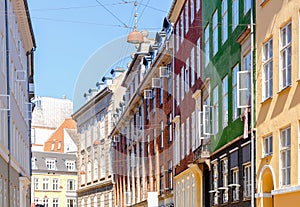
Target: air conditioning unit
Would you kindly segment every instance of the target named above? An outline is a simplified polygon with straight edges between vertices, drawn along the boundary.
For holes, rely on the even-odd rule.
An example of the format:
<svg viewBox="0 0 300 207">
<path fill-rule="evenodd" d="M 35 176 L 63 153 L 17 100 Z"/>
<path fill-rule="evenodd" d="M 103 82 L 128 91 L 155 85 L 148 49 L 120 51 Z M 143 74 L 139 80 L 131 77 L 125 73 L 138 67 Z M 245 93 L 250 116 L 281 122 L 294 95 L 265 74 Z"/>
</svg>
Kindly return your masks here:
<svg viewBox="0 0 300 207">
<path fill-rule="evenodd" d="M 16 81 L 21 82 L 26 81 L 27 77 L 27 74 L 25 70 L 16 70 Z"/>
<path fill-rule="evenodd" d="M 152 90 L 144 90 L 144 99 L 152 99 Z"/>
<path fill-rule="evenodd" d="M 163 78 L 168 78 L 170 76 L 170 72 L 168 67 L 166 66 L 162 67 L 160 67 L 160 77 Z"/>
<path fill-rule="evenodd" d="M 161 88 L 162 86 L 162 82 L 160 78 L 152 78 L 152 88 Z"/>
</svg>

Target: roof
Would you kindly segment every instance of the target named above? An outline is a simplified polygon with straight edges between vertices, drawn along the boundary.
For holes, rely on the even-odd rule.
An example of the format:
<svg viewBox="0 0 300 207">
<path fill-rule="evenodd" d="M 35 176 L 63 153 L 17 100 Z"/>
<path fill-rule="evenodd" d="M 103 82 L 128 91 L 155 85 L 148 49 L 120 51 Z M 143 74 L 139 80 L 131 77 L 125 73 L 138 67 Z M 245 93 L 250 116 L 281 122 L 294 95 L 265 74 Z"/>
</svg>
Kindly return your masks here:
<svg viewBox="0 0 300 207">
<path fill-rule="evenodd" d="M 46 159 L 55 159 L 56 161 L 56 169 L 52 171 L 63 172 L 76 172 L 77 174 L 77 165 L 76 163 L 75 166 L 75 171 L 68 171 L 66 166 L 65 161 L 69 160 L 71 161 L 75 161 L 75 164 L 77 160 L 77 158 L 76 154 L 61 153 L 49 152 L 32 152 L 32 156 L 35 161 L 36 168 L 31 169 L 34 171 L 49 171 L 49 170 L 46 166 Z"/>
</svg>

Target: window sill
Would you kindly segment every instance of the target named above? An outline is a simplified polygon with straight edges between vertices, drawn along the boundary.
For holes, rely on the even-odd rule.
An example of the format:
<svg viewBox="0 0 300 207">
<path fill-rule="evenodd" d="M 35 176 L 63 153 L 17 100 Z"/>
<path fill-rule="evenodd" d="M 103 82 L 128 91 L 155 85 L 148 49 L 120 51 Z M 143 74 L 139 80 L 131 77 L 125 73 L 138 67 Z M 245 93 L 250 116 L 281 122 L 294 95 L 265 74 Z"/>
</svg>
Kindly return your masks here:
<svg viewBox="0 0 300 207">
<path fill-rule="evenodd" d="M 263 104 L 271 102 L 271 100 L 274 98 L 271 96 L 269 97 L 264 99 L 259 103 L 262 104 Z"/>
<path fill-rule="evenodd" d="M 284 92 L 289 90 L 291 87 L 291 85 L 287 85 L 289 86 L 286 86 L 279 90 L 277 93 L 278 94 L 284 93 Z"/>
<path fill-rule="evenodd" d="M 266 154 L 262 156 L 262 160 L 263 159 L 267 158 L 272 157 L 273 153 L 269 153 L 271 154 Z"/>
<path fill-rule="evenodd" d="M 262 0 L 262 2 L 260 4 L 261 7 L 263 7 L 270 1 L 268 0 Z"/>
</svg>

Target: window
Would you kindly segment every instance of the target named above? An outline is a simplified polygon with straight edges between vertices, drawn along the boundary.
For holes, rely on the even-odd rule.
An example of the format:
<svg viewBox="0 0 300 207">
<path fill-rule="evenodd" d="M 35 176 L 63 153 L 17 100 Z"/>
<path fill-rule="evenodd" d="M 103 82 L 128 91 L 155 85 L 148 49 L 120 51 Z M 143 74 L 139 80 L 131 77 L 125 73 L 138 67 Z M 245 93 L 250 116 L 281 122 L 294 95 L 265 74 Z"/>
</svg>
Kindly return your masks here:
<svg viewBox="0 0 300 207">
<path fill-rule="evenodd" d="M 100 207 L 105 207 L 105 201 L 104 194 L 101 194 L 100 199 Z M 130 203 L 131 205 L 131 202 Z"/>
<path fill-rule="evenodd" d="M 213 203 L 214 205 L 218 205 L 219 202 L 218 201 L 219 194 L 218 193 L 218 166 L 217 162 L 213 162 L 215 163 L 212 163 L 213 167 L 213 192 L 214 190 L 213 199 Z"/>
<path fill-rule="evenodd" d="M 244 14 L 246 14 L 251 8 L 252 0 L 244 0 Z"/>
<path fill-rule="evenodd" d="M 281 167 L 280 165 L 281 171 L 281 186 L 290 185 L 291 181 L 291 138 L 291 127 L 281 130 L 280 137 L 280 147 Z"/>
<path fill-rule="evenodd" d="M 184 38 L 184 31 L 185 33 L 184 28 L 184 14 L 182 11 L 180 19 L 181 21 L 181 44 L 183 42 Z"/>
<path fill-rule="evenodd" d="M 196 0 L 195 0 L 196 10 L 197 13 L 200 9 L 201 5 L 200 1 Z"/>
<path fill-rule="evenodd" d="M 168 93 L 168 96 L 172 94 L 172 77 L 171 68 L 171 64 L 170 64 L 166 67 L 168 67 L 168 73 L 169 75 L 167 79 L 168 88 L 168 92 L 167 90 Z"/>
<path fill-rule="evenodd" d="M 91 178 L 92 170 L 91 162 L 89 161 L 87 165 L 87 182 L 91 182 Z"/>
<path fill-rule="evenodd" d="M 225 128 L 228 124 L 228 77 L 227 75 L 223 78 L 222 83 L 222 87 L 223 85 L 222 90 L 223 88 L 222 93 L 222 105 L 223 107 L 222 106 L 223 117 L 222 115 L 223 121 L 223 128 Z"/>
<path fill-rule="evenodd" d="M 172 160 L 169 160 L 168 163 L 168 188 L 171 189 L 173 188 L 173 182 L 172 177 L 173 179 L 172 166 Z"/>
<path fill-rule="evenodd" d="M 50 180 L 49 178 L 43 178 L 42 182 L 43 188 L 43 190 L 49 190 L 49 186 Z"/>
<path fill-rule="evenodd" d="M 215 55 L 218 51 L 218 10 L 216 10 L 213 15 L 213 21 L 212 19 L 213 23 L 213 54 Z"/>
<path fill-rule="evenodd" d="M 273 141 L 271 140 L 273 140 L 272 135 L 270 136 L 268 136 L 263 139 L 263 143 L 264 155 L 265 156 L 271 155 L 273 150 L 273 146 L 271 145 L 273 145 Z"/>
<path fill-rule="evenodd" d="M 54 151 L 55 146 L 55 142 L 52 142 L 51 147 L 51 151 Z"/>
<path fill-rule="evenodd" d="M 98 167 L 98 161 L 96 158 L 94 161 L 94 172 L 93 179 L 96 180 L 98 179 L 98 170 L 99 172 Z"/>
<path fill-rule="evenodd" d="M 48 170 L 55 170 L 56 168 L 55 169 L 55 164 L 56 160 L 54 159 L 46 159 L 46 166 Z"/>
<path fill-rule="evenodd" d="M 252 165 L 248 164 L 244 166 L 244 170 L 243 174 L 244 178 L 244 187 L 243 185 L 244 189 L 243 189 L 244 191 L 244 198 L 250 198 L 251 194 L 251 166 Z"/>
<path fill-rule="evenodd" d="M 209 33 L 209 25 L 208 23 L 204 30 L 205 42 L 204 41 L 205 55 L 205 66 L 207 66 L 210 60 L 210 47 L 209 38 L 210 40 Z"/>
<path fill-rule="evenodd" d="M 227 40 L 228 36 L 228 9 L 227 0 L 223 0 L 222 3 L 222 43 L 223 43 Z"/>
<path fill-rule="evenodd" d="M 75 161 L 66 161 L 66 166 L 68 171 L 74 171 L 75 169 Z"/>
<path fill-rule="evenodd" d="M 94 206 L 95 207 L 97 207 L 97 196 L 94 196 L 93 202 Z"/>
<path fill-rule="evenodd" d="M 233 201 L 235 201 L 239 200 L 239 172 L 238 168 L 234 168 L 233 170 L 232 168 L 232 195 Z"/>
<path fill-rule="evenodd" d="M 80 171 L 81 179 L 81 185 L 85 184 L 85 174 L 86 174 L 85 170 L 85 166 L 83 164 L 81 167 L 81 173 Z"/>
<path fill-rule="evenodd" d="M 67 182 L 67 190 L 70 191 L 75 191 L 76 189 L 76 181 L 73 179 L 68 179 Z"/>
<path fill-rule="evenodd" d="M 183 66 L 181 69 L 181 98 L 183 101 L 184 98 L 184 96 L 185 92 L 184 94 L 185 86 L 185 78 L 184 77 L 185 71 Z"/>
<path fill-rule="evenodd" d="M 49 198 L 43 198 L 43 203 L 44 207 L 49 207 Z"/>
<path fill-rule="evenodd" d="M 34 203 L 37 204 L 39 203 L 39 198 L 37 197 L 34 198 Z M 0 202 L 1 204 L 2 202 L 3 201 Z"/>
<path fill-rule="evenodd" d="M 232 30 L 233 30 L 238 26 L 239 22 L 239 0 L 232 0 Z"/>
<path fill-rule="evenodd" d="M 251 52 L 248 52 L 243 58 L 243 65 L 242 69 L 244 70 L 238 72 L 237 75 L 237 107 L 240 108 L 245 108 L 250 106 L 251 104 L 251 65 L 252 57 Z"/>
<path fill-rule="evenodd" d="M 164 145 L 164 124 L 162 120 L 160 123 L 160 148 L 162 149 Z"/>
<path fill-rule="evenodd" d="M 191 14 L 191 25 L 193 23 L 195 14 L 194 11 L 194 0 L 190 0 L 190 4 Z"/>
<path fill-rule="evenodd" d="M 239 116 L 239 110 L 237 106 L 237 73 L 239 70 L 239 66 L 238 64 L 233 68 L 232 73 L 232 100 L 233 98 L 232 102 L 233 112 L 232 116 L 233 120 L 236 120 Z"/>
<path fill-rule="evenodd" d="M 192 112 L 191 117 L 191 130 L 192 136 L 191 134 L 192 138 L 191 136 L 192 144 L 192 151 L 194 151 L 196 147 L 196 135 L 195 137 L 196 133 L 196 116 L 195 112 L 196 111 Z"/>
<path fill-rule="evenodd" d="M 223 191 L 222 198 L 222 202 L 224 203 L 228 202 L 228 160 L 229 159 L 225 158 L 224 159 L 223 158 L 221 162 L 222 168 L 222 181 L 224 190 Z"/>
<path fill-rule="evenodd" d="M 190 66 L 191 72 L 191 85 L 192 87 L 195 83 L 195 71 L 196 73 L 195 68 L 195 53 L 194 46 L 191 51 L 190 57 L 191 59 L 191 66 L 190 64 L 191 68 Z"/>
<path fill-rule="evenodd" d="M 34 180 L 34 190 L 39 190 L 39 178 L 35 177 Z M 2 181 L 1 182 L 2 184 Z"/>
<path fill-rule="evenodd" d="M 288 23 L 286 26 L 281 29 L 281 42 L 280 47 L 281 45 L 280 54 L 281 59 L 280 70 L 280 79 L 281 77 L 280 85 L 280 89 L 282 89 L 290 85 L 291 83 L 291 77 L 292 61 L 291 63 L 292 51 L 291 44 L 292 38 L 291 23 Z"/>
<path fill-rule="evenodd" d="M 200 76 L 201 70 L 201 62 L 200 53 L 201 55 L 200 50 L 201 52 L 200 47 L 200 38 L 198 38 L 197 43 L 196 53 L 197 57 L 196 56 L 197 62 L 197 78 L 201 77 Z"/>
<path fill-rule="evenodd" d="M 264 100 L 268 98 L 272 97 L 273 89 L 273 62 L 272 39 L 270 40 L 264 44 L 263 51 L 263 98 Z"/>
<path fill-rule="evenodd" d="M 76 207 L 76 199 L 67 199 L 67 207 Z"/>
<path fill-rule="evenodd" d="M 187 0 L 185 6 L 185 16 L 184 14 L 185 18 L 185 34 L 187 34 L 189 27 L 189 13 L 188 15 L 189 11 L 188 13 L 189 9 L 189 5 L 187 4 L 189 4 Z"/>
<path fill-rule="evenodd" d="M 181 140 L 180 138 L 181 142 L 181 159 L 184 159 L 185 154 L 184 147 L 185 143 L 185 139 L 182 138 L 185 136 L 185 125 L 183 122 L 181 125 Z"/>
<path fill-rule="evenodd" d="M 213 90 L 213 99 L 212 114 L 213 126 L 212 131 L 213 129 L 213 134 L 217 134 L 218 132 L 218 86 L 216 86 Z"/>
<path fill-rule="evenodd" d="M 190 71 L 189 62 L 189 57 L 186 61 L 185 74 L 185 92 L 188 93 L 190 84 L 189 75 L 189 69 Z"/>
<path fill-rule="evenodd" d="M 85 203 L 85 200 L 83 198 L 81 201 L 81 207 L 84 207 Z"/>
<path fill-rule="evenodd" d="M 157 154 L 156 153 L 156 129 L 154 128 L 152 132 L 153 132 L 153 155 Z"/>
<path fill-rule="evenodd" d="M 152 113 L 155 113 L 156 107 L 156 89 L 155 87 L 152 91 Z"/>
<path fill-rule="evenodd" d="M 58 145 L 57 149 L 60 150 L 61 150 L 62 144 L 61 140 L 58 144 Z"/>
<path fill-rule="evenodd" d="M 160 94 L 159 98 L 160 96 L 159 102 L 161 106 L 163 103 L 163 95 L 164 91 L 163 88 L 161 88 L 159 89 L 160 93 Z"/>
<path fill-rule="evenodd" d="M 186 137 L 185 135 L 186 141 L 186 154 L 188 157 L 190 150 L 190 121 L 189 116 L 186 120 Z"/>
<path fill-rule="evenodd" d="M 163 177 L 164 171 L 164 167 L 162 164 L 160 167 L 160 179 L 159 177 L 160 181 L 159 179 L 160 194 L 162 194 L 164 190 L 164 175 Z"/>
<path fill-rule="evenodd" d="M 57 198 L 53 198 L 52 204 L 53 202 L 53 207 L 59 207 L 59 199 Z"/>
<path fill-rule="evenodd" d="M 172 113 L 169 113 L 168 116 L 168 124 L 167 122 L 168 126 L 168 141 L 171 142 L 172 140 Z"/>
<path fill-rule="evenodd" d="M 177 106 L 179 105 L 180 97 L 180 86 L 179 88 L 180 84 L 180 78 L 179 74 L 177 75 L 176 76 L 176 84 L 177 82 L 176 89 L 176 101 L 175 99 Z"/>
<path fill-rule="evenodd" d="M 58 190 L 59 182 L 60 181 L 56 178 L 53 178 L 52 183 L 53 190 L 56 191 Z"/>
</svg>

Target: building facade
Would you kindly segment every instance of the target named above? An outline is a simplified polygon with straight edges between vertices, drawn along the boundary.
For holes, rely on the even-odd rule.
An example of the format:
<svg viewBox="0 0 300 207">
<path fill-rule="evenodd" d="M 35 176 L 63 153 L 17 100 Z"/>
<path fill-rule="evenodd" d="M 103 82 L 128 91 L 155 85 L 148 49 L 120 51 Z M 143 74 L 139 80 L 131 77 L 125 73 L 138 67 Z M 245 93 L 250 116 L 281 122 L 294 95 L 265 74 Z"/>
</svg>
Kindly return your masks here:
<svg viewBox="0 0 300 207">
<path fill-rule="evenodd" d="M 46 142 L 55 131 L 65 120 L 65 119 L 70 117 L 73 111 L 73 102 L 65 98 L 66 97 L 62 98 L 44 97 L 37 96 L 32 99 L 34 106 L 34 110 L 32 114 L 31 138 L 32 148 L 33 151 L 44 151 L 44 145 Z"/>
<path fill-rule="evenodd" d="M 299 70 L 299 18 L 300 2 L 295 0 L 282 0 L 278 1 L 258 1 L 256 7 L 258 24 L 256 25 L 257 59 L 257 74 L 256 115 L 257 119 L 256 166 L 256 178 L 257 182 L 256 189 L 256 203 L 258 207 L 279 206 L 298 206 L 300 189 L 299 184 L 300 180 L 299 157 L 299 119 L 300 115 L 299 88 L 299 79 L 300 75 Z"/>
<path fill-rule="evenodd" d="M 172 118 L 173 90 L 171 69 L 172 67 L 172 56 L 173 48 L 172 38 L 173 26 L 169 20 L 165 18 L 163 24 L 162 30 L 156 33 L 155 38 L 150 38 L 147 31 L 142 31 L 145 40 L 139 46 L 136 53 L 134 54 L 122 84 L 126 89 L 125 98 L 125 102 L 120 104 L 122 107 L 116 110 L 116 124 L 112 133 L 112 139 L 115 140 L 114 155 L 115 162 L 114 169 L 116 188 L 116 205 L 121 206 L 174 206 L 173 191 L 173 139 Z"/>
<path fill-rule="evenodd" d="M 194 159 L 194 150 L 200 146 L 200 140 L 198 124 L 200 120 L 198 104 L 200 104 L 199 90 L 202 84 L 201 69 L 201 56 L 202 34 L 201 26 L 202 22 L 202 1 L 189 0 L 174 1 L 169 14 L 169 18 L 174 24 L 174 49 L 172 58 L 174 63 L 172 71 L 173 77 L 173 94 L 174 98 L 173 107 L 174 149 L 173 157 L 174 159 L 174 182 L 175 206 L 184 207 L 188 206 L 198 207 L 203 206 L 202 190 L 203 180 L 203 173 L 200 165 L 193 163 Z"/>
<path fill-rule="evenodd" d="M 119 86 L 123 78 L 124 69 L 114 69 L 112 72 L 113 77 L 103 77 L 101 83 L 97 83 L 98 89 L 90 89 L 89 93 L 85 94 L 86 102 L 81 108 L 72 115 L 77 124 L 77 128 L 80 141 L 78 147 L 78 167 L 79 171 L 78 176 L 78 188 L 77 192 L 78 196 L 78 206 L 84 207 L 88 206 L 106 206 L 110 207 L 114 206 L 114 187 L 112 167 L 113 163 L 113 159 L 111 151 L 112 141 L 109 136 L 113 126 L 113 112 L 122 99 L 124 90 Z"/>
<path fill-rule="evenodd" d="M 253 64 L 254 46 L 254 15 L 255 9 L 254 5 L 255 1 L 247 0 L 220 0 L 213 1 L 203 0 L 202 7 L 203 14 L 202 25 L 203 43 L 202 64 L 202 76 L 203 84 L 200 91 L 201 97 L 201 103 L 200 105 L 202 117 L 201 128 L 201 135 L 202 139 L 200 148 L 196 150 L 197 158 L 205 162 L 205 175 L 208 175 L 209 183 L 204 184 L 203 194 L 204 206 L 254 206 L 254 148 L 255 139 L 253 130 L 254 122 L 254 99 L 251 99 L 254 93 L 253 80 L 254 68 Z M 208 156 L 210 160 L 202 159 Z"/>
<path fill-rule="evenodd" d="M 56 207 L 60 206 L 73 207 L 77 207 L 77 197 L 76 193 L 77 187 L 77 158 L 76 154 L 72 154 L 52 152 L 32 152 L 32 183 L 31 187 L 32 192 L 31 203 L 44 205 L 44 207 L 49 207 L 51 206 Z"/>
<path fill-rule="evenodd" d="M 30 166 L 30 130 L 32 106 L 30 100 L 34 96 L 33 85 L 33 53 L 36 48 L 28 7 L 27 1 L 16 1 L 0 0 L 0 11 L 1 15 L 0 24 L 0 80 L 1 84 L 0 89 L 0 161 L 1 165 L 0 174 L 0 206 L 6 207 L 9 206 L 30 206 L 30 175 L 31 171 Z"/>
</svg>

